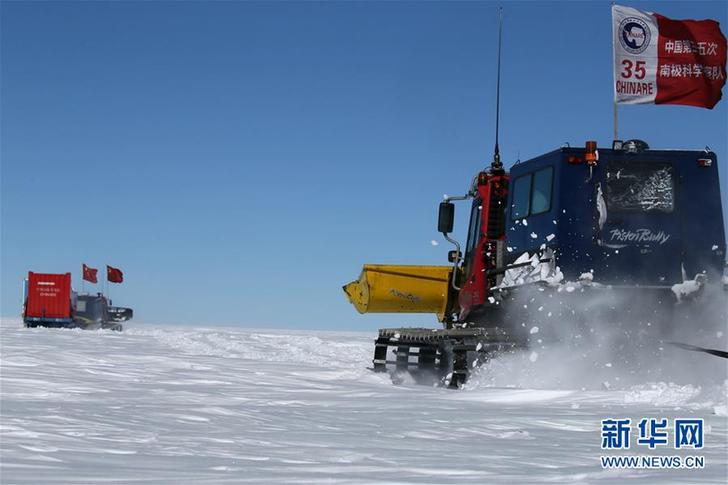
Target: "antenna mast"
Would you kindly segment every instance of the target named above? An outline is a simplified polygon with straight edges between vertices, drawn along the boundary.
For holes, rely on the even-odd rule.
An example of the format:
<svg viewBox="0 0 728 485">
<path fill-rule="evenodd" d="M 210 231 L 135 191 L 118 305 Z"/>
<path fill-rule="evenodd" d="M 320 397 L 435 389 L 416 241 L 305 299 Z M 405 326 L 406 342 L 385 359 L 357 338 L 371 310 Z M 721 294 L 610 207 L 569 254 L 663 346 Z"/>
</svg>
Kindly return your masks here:
<svg viewBox="0 0 728 485">
<path fill-rule="evenodd" d="M 499 9 L 499 20 L 498 43 L 497 72 L 496 112 L 495 144 L 493 160 L 491 164 L 491 167 L 494 172 L 503 172 L 503 165 L 500 159 L 499 146 L 499 130 L 500 84 L 501 62 L 502 30 L 503 19 L 502 8 L 501 6 Z"/>
</svg>

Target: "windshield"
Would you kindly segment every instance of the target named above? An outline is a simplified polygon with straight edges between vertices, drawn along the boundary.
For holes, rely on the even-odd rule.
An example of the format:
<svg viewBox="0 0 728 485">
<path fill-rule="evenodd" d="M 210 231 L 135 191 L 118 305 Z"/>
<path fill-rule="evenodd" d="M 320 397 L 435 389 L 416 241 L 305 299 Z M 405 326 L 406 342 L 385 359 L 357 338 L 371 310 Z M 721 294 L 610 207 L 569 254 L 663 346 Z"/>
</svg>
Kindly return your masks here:
<svg viewBox="0 0 728 485">
<path fill-rule="evenodd" d="M 618 211 L 663 212 L 672 212 L 674 208 L 674 178 L 672 165 L 665 163 L 651 163 L 630 162 L 626 163 L 613 163 L 608 166 L 606 174 L 606 200 L 609 210 Z"/>
</svg>

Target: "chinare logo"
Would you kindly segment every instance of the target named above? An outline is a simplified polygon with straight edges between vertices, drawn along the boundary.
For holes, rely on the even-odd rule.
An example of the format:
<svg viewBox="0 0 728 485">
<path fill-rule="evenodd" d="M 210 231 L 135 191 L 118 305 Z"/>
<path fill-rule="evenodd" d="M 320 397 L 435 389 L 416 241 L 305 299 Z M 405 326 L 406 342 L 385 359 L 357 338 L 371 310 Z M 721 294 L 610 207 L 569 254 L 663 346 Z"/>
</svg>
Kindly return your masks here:
<svg viewBox="0 0 728 485">
<path fill-rule="evenodd" d="M 634 17 L 630 17 L 623 19 L 619 26 L 620 37 L 620 42 L 623 48 L 628 52 L 632 54 L 639 54 L 645 51 L 650 43 L 651 33 L 648 24 L 641 19 Z"/>
<path fill-rule="evenodd" d="M 642 228 L 634 230 L 614 229 L 610 231 L 611 241 L 614 241 L 628 243 L 657 243 L 661 245 L 668 241 L 671 235 L 661 231 L 656 233 L 651 231 L 650 229 Z"/>
</svg>

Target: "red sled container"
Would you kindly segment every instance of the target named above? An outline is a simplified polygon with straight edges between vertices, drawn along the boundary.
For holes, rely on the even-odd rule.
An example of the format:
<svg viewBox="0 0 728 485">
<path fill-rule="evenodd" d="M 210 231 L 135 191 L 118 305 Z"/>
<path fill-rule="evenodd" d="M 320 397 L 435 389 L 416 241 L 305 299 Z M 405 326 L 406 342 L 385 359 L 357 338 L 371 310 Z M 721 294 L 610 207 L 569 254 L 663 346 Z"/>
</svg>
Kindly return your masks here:
<svg viewBox="0 0 728 485">
<path fill-rule="evenodd" d="M 59 274 L 47 274 L 28 272 L 27 291 L 23 317 L 25 324 L 55 324 L 60 326 L 72 322 L 71 279 L 71 273 Z"/>
</svg>

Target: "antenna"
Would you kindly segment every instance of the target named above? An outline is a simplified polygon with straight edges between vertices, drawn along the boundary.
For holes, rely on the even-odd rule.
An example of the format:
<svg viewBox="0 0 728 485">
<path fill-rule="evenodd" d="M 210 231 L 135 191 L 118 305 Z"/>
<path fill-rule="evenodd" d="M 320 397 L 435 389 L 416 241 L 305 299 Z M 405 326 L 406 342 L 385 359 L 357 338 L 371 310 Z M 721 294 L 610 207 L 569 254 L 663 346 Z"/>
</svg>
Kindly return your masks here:
<svg viewBox="0 0 728 485">
<path fill-rule="evenodd" d="M 503 18 L 502 7 L 499 7 L 499 19 L 498 42 L 497 73 L 496 111 L 495 145 L 493 160 L 491 164 L 492 171 L 503 172 L 503 165 L 500 159 L 499 146 L 499 128 L 500 94 L 500 84 L 501 62 L 502 30 Z"/>
</svg>

